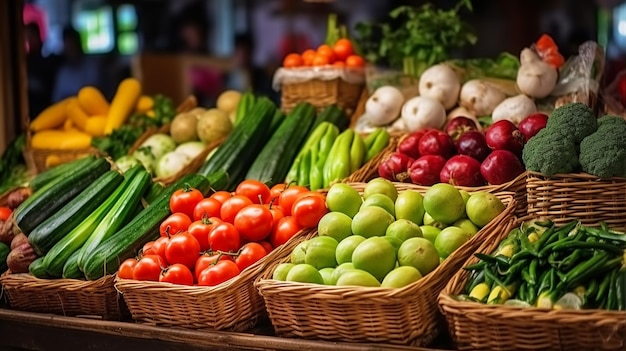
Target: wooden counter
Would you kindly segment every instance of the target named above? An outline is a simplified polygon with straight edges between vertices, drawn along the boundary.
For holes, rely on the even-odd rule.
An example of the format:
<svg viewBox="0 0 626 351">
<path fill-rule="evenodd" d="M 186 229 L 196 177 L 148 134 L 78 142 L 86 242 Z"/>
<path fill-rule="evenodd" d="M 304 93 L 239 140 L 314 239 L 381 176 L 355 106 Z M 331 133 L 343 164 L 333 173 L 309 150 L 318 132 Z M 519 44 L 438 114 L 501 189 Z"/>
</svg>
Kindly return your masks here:
<svg viewBox="0 0 626 351">
<path fill-rule="evenodd" d="M 187 351 L 204 350 L 251 350 L 348 351 L 400 350 L 425 351 L 438 351 L 434 349 L 429 349 L 378 344 L 354 344 L 280 338 L 271 335 L 271 327 L 267 326 L 255 329 L 253 333 L 235 333 L 212 331 L 197 331 L 147 326 L 130 322 L 118 322 L 24 312 L 5 309 L 0 309 L 0 350 L 51 350 L 68 351 L 77 350 L 133 351 L 156 350 L 164 351 L 183 350 Z"/>
</svg>

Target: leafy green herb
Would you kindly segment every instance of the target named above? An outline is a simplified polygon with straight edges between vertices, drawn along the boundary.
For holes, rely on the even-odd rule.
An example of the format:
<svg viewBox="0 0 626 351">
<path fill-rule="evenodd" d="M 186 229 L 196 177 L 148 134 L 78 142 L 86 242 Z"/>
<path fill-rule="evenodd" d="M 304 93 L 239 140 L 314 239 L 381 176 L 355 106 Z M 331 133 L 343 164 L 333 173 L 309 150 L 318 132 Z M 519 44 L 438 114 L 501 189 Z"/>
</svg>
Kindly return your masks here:
<svg viewBox="0 0 626 351">
<path fill-rule="evenodd" d="M 128 121 L 118 129 L 113 131 L 111 134 L 104 137 L 92 138 L 92 145 L 113 158 L 117 159 L 127 154 L 130 148 L 145 131 L 150 128 L 157 128 L 172 121 L 176 114 L 176 110 L 172 102 L 169 98 L 159 95 L 153 97 L 154 101 L 154 107 L 155 117 L 150 117 L 144 114 L 136 114 L 130 117 Z"/>
<path fill-rule="evenodd" d="M 519 59 L 515 56 L 509 53 L 503 52 L 496 59 L 486 58 L 482 58 L 458 60 L 451 60 L 447 62 L 453 66 L 463 77 L 463 81 L 479 78 L 488 77 L 507 79 L 512 80 L 516 79 L 520 63 Z"/>
<path fill-rule="evenodd" d="M 1 194 L 12 188 L 23 184 L 29 181 L 31 175 L 29 173 L 24 161 L 23 152 L 24 148 L 26 145 L 26 135 L 23 133 L 16 137 L 13 141 L 11 141 L 0 158 L 0 194 Z"/>
<path fill-rule="evenodd" d="M 389 21 L 382 23 L 358 23 L 356 29 L 360 37 L 362 53 L 369 62 L 385 64 L 393 68 L 402 69 L 405 74 L 418 76 L 428 67 L 449 59 L 451 51 L 476 42 L 477 38 L 466 24 L 459 18 L 459 11 L 464 7 L 471 11 L 472 7 L 470 0 L 461 0 L 456 6 L 449 10 L 436 9 L 430 2 L 419 7 L 401 6 L 391 11 L 389 15 Z"/>
</svg>

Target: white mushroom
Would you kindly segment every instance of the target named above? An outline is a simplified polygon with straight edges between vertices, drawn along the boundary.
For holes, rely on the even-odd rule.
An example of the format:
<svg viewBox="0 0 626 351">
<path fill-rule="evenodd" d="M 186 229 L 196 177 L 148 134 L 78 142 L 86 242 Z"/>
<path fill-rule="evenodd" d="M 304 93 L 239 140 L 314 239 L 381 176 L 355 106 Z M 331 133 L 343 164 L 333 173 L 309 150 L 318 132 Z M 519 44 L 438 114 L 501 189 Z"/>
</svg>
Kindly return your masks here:
<svg viewBox="0 0 626 351">
<path fill-rule="evenodd" d="M 460 105 L 471 111 L 477 116 L 483 116 L 490 115 L 498 104 L 500 104 L 507 96 L 499 89 L 490 83 L 479 79 L 474 79 L 466 82 L 461 89 L 460 96 Z"/>
<path fill-rule="evenodd" d="M 526 117 L 537 112 L 537 108 L 533 100 L 526 95 L 520 94 L 506 99 L 495 108 L 492 114 L 492 118 L 493 122 L 504 119 L 507 119 L 517 125 Z"/>
<path fill-rule="evenodd" d="M 447 110 L 455 106 L 457 102 L 461 86 L 458 76 L 450 66 L 445 64 L 437 64 L 426 69 L 422 74 L 419 81 L 419 95 L 432 98 L 438 100 L 444 107 Z"/>
</svg>

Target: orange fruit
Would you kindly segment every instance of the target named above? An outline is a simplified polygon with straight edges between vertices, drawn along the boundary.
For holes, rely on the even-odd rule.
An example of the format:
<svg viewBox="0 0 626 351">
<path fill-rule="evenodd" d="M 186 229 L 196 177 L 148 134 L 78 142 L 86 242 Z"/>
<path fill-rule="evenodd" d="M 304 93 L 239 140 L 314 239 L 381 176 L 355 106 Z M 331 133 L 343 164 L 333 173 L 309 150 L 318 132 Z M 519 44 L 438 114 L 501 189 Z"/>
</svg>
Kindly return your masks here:
<svg viewBox="0 0 626 351">
<path fill-rule="evenodd" d="M 356 68 L 364 67 L 365 65 L 365 61 L 361 56 L 355 55 L 350 55 L 350 56 L 346 58 L 346 65 L 347 67 Z"/>
<path fill-rule="evenodd" d="M 307 66 L 311 66 L 316 55 L 316 51 L 311 49 L 308 49 L 303 52 L 301 56 L 303 60 L 303 65 Z"/>
<path fill-rule="evenodd" d="M 325 66 L 330 64 L 330 61 L 328 57 L 329 56 L 317 54 L 316 55 L 313 61 L 313 66 Z"/>
<path fill-rule="evenodd" d="M 318 56 L 320 55 L 327 56 L 329 62 L 327 63 L 333 63 L 336 59 L 335 53 L 331 47 L 325 44 L 319 46 L 317 50 L 317 54 Z"/>
<path fill-rule="evenodd" d="M 284 58 L 283 62 L 283 66 L 287 68 L 289 68 L 298 67 L 303 65 L 303 61 L 301 56 L 299 54 L 295 53 L 290 53 Z"/>
<path fill-rule="evenodd" d="M 349 56 L 354 55 L 354 49 L 352 44 L 350 40 L 345 38 L 340 38 L 342 39 L 337 40 L 333 47 L 333 51 L 335 55 L 337 60 L 341 60 L 342 61 L 346 60 Z"/>
<path fill-rule="evenodd" d="M 335 61 L 333 64 L 334 67 L 342 68 L 346 66 L 346 63 L 343 61 Z"/>
</svg>

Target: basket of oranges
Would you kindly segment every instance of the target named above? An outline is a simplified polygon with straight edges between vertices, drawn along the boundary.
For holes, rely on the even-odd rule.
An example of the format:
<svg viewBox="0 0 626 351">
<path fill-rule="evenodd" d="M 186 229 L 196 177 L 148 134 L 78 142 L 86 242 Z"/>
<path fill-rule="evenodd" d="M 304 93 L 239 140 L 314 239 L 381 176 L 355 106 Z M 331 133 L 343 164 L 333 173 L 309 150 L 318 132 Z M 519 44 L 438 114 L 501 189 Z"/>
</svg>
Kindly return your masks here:
<svg viewBox="0 0 626 351">
<path fill-rule="evenodd" d="M 277 70 L 274 76 L 274 88 L 281 91 L 281 109 L 288 114 L 299 102 L 308 102 L 320 110 L 329 105 L 336 105 L 343 109 L 350 116 L 358 104 L 365 82 L 365 60 L 355 53 L 352 42 L 346 38 L 340 38 L 333 43 L 320 45 L 316 50 L 310 49 L 300 53 L 291 53 L 284 58 L 282 67 Z"/>
</svg>

